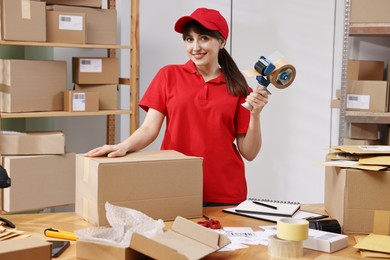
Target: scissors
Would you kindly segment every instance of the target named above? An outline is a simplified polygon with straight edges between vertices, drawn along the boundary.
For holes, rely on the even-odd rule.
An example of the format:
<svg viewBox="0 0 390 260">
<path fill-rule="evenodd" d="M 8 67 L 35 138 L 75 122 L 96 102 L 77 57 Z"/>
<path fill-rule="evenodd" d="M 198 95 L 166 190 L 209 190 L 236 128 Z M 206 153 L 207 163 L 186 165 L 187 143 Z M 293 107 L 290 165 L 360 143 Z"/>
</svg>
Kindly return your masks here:
<svg viewBox="0 0 390 260">
<path fill-rule="evenodd" d="M 202 221 L 196 222 L 199 224 L 207 228 L 216 229 L 220 229 L 221 227 L 221 225 L 219 221 L 217 220 L 212 219 L 206 216 L 202 216 L 206 219 L 207 219 L 206 221 Z"/>
</svg>

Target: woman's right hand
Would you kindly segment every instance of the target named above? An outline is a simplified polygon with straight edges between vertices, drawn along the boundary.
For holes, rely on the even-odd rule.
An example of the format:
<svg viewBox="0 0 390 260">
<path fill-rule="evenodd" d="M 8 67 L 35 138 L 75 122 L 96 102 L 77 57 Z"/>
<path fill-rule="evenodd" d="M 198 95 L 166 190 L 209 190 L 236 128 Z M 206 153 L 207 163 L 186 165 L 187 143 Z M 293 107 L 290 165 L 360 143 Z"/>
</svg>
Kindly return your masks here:
<svg viewBox="0 0 390 260">
<path fill-rule="evenodd" d="M 95 148 L 84 154 L 85 156 L 90 157 L 96 157 L 103 156 L 107 155 L 107 157 L 121 157 L 126 155 L 127 154 L 127 150 L 121 145 L 119 144 L 115 144 L 117 145 L 104 145 L 100 147 Z"/>
</svg>

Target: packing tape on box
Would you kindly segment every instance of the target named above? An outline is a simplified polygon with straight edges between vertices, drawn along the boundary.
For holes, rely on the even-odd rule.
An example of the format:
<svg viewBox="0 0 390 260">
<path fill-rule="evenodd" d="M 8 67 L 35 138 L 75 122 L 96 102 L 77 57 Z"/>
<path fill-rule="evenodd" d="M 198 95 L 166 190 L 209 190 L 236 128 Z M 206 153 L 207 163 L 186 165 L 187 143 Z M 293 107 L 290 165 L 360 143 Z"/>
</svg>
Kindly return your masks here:
<svg viewBox="0 0 390 260">
<path fill-rule="evenodd" d="M 22 18 L 25 19 L 31 19 L 31 5 L 30 0 L 21 0 L 21 10 Z"/>
<path fill-rule="evenodd" d="M 268 247 L 268 251 L 269 255 L 273 257 L 288 258 L 297 258 L 303 256 L 303 241 L 308 238 L 308 229 L 309 225 L 308 220 L 287 218 L 284 218 L 277 221 L 277 234 L 269 237 L 268 241 L 269 243 Z"/>
<path fill-rule="evenodd" d="M 303 219 L 284 218 L 277 221 L 277 237 L 281 239 L 292 241 L 302 241 L 308 239 L 308 231 L 309 223 L 308 221 Z"/>
</svg>

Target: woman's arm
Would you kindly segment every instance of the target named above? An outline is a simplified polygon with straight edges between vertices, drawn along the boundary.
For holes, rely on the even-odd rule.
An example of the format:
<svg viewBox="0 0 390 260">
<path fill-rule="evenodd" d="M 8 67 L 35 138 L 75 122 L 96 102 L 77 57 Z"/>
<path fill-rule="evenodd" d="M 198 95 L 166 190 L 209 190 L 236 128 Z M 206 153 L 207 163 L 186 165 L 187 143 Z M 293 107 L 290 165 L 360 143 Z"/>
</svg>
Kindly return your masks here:
<svg viewBox="0 0 390 260">
<path fill-rule="evenodd" d="M 144 121 L 140 127 L 130 136 L 125 140 L 118 144 L 112 145 L 104 145 L 100 147 L 94 149 L 90 151 L 84 155 L 92 157 L 107 155 L 109 157 L 118 157 L 126 155 L 126 153 L 135 151 L 140 150 L 146 147 L 154 141 L 157 137 L 160 131 L 164 118 L 164 114 L 158 111 L 153 109 L 149 109 L 146 116 Z"/>
</svg>

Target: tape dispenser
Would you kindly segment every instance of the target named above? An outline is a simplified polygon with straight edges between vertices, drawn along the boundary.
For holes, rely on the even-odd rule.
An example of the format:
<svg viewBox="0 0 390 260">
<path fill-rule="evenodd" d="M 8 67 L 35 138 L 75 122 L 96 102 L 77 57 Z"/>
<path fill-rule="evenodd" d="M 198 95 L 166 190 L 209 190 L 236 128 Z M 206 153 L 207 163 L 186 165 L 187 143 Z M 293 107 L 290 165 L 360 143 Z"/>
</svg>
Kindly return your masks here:
<svg viewBox="0 0 390 260">
<path fill-rule="evenodd" d="M 294 80 L 296 75 L 296 71 L 295 67 L 287 62 L 284 58 L 284 56 L 277 51 L 276 51 L 267 57 L 261 56 L 255 64 L 254 66 L 254 70 L 246 70 L 242 72 L 248 76 L 256 76 L 256 79 L 261 87 L 269 93 L 267 94 L 272 94 L 267 88 L 270 83 L 279 89 L 284 89 L 291 85 Z M 242 105 L 249 110 L 252 110 L 252 106 L 246 102 L 242 104 Z"/>
</svg>

